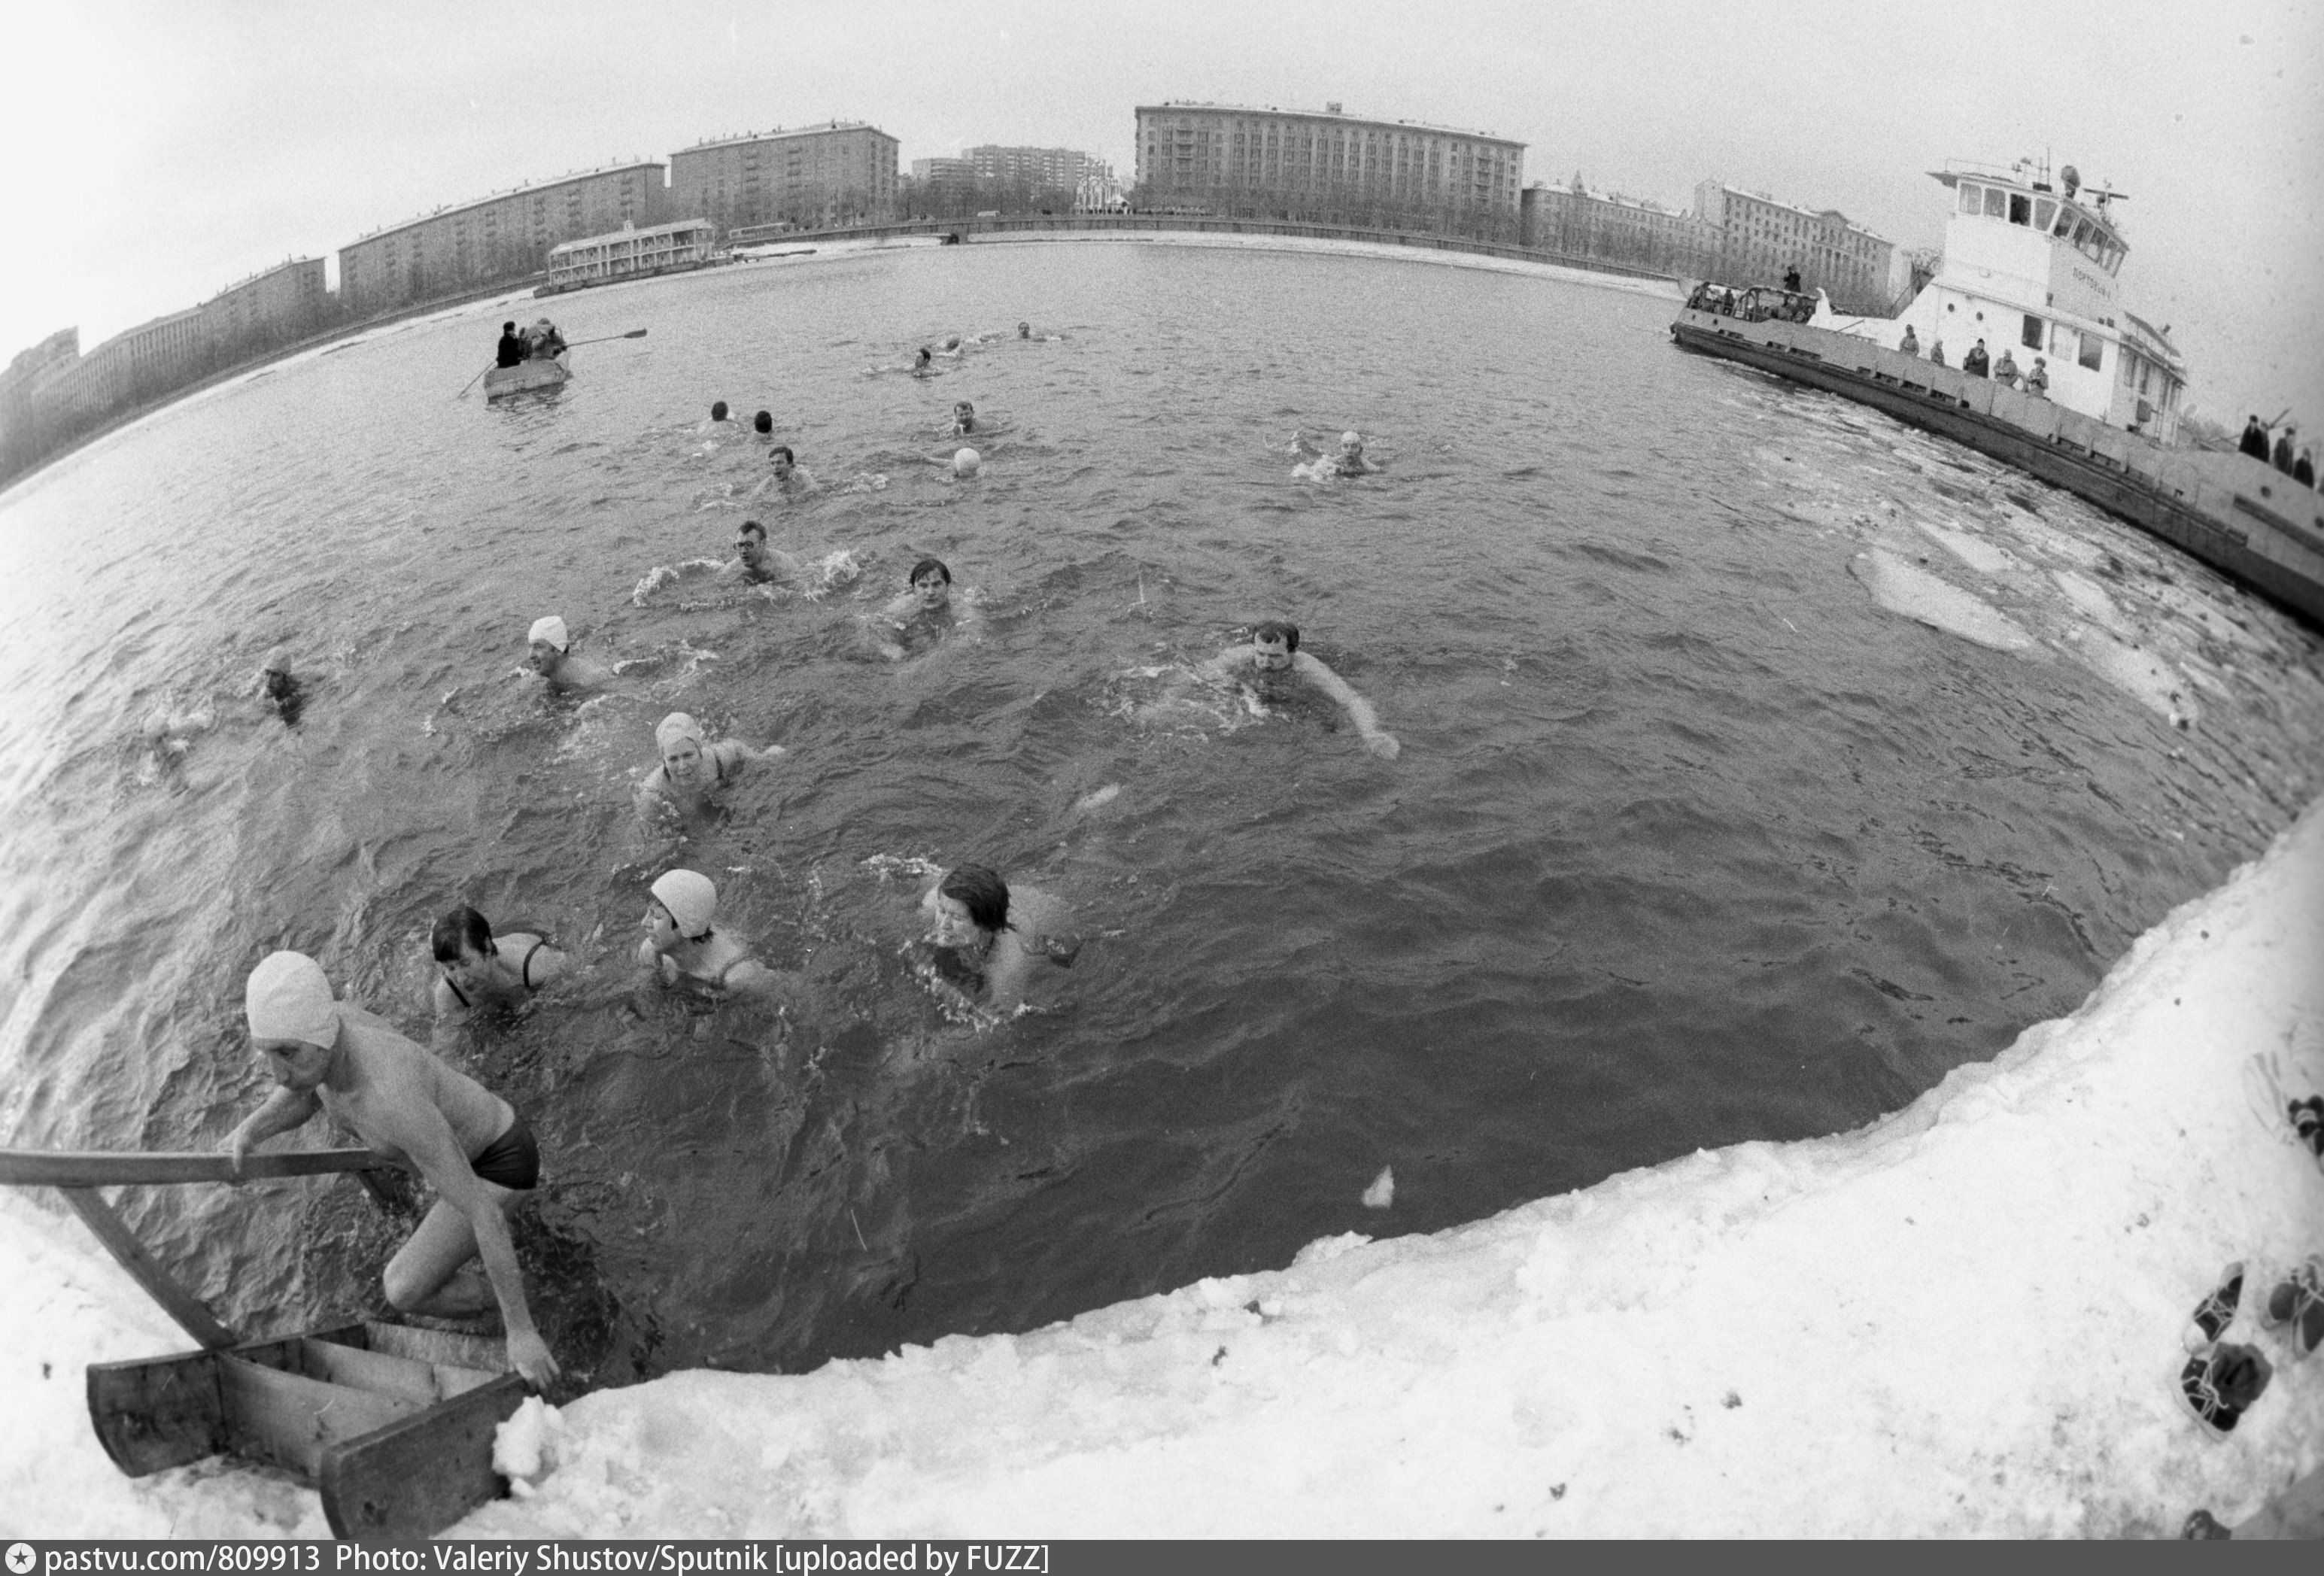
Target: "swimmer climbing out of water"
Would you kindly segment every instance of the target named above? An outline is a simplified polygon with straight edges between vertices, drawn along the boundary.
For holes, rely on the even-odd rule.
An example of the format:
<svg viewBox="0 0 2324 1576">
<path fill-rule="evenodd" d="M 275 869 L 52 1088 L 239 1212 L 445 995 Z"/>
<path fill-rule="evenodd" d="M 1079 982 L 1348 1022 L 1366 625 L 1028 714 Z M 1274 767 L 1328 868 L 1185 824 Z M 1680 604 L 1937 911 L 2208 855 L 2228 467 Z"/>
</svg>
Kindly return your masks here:
<svg viewBox="0 0 2324 1576">
<path fill-rule="evenodd" d="M 536 934 L 519 930 L 496 937 L 483 915 L 473 908 L 463 906 L 448 911 L 434 926 L 430 947 L 438 973 L 430 994 L 435 1018 L 435 1049 L 443 1050 L 456 1033 L 484 1013 L 506 1013 L 523 1007 L 534 993 L 567 970 L 570 960 Z"/>
<path fill-rule="evenodd" d="M 929 926 L 927 938 L 938 950 L 938 976 L 967 1000 L 1006 1011 L 1020 1004 L 1038 963 L 1071 968 L 1082 943 L 1069 932 L 1070 908 L 1054 895 L 1022 883 L 1013 886 L 986 866 L 961 865 L 945 873 L 925 889 L 919 904 Z"/>
<path fill-rule="evenodd" d="M 1342 707 L 1370 752 L 1383 759 L 1393 760 L 1401 752 L 1397 739 L 1380 729 L 1372 705 L 1322 660 L 1299 650 L 1300 633 L 1296 624 L 1270 620 L 1256 626 L 1250 642 L 1228 648 L 1205 663 L 1201 671 L 1213 678 L 1260 678 L 1266 675 L 1286 674 L 1302 678 Z"/>
<path fill-rule="evenodd" d="M 650 971 L 665 987 L 685 983 L 742 993 L 765 994 L 779 989 L 783 978 L 748 955 L 750 950 L 742 941 L 715 928 L 717 889 L 709 878 L 691 870 L 673 869 L 654 880 L 641 926 L 645 933 L 636 954 L 640 967 Z"/>
<path fill-rule="evenodd" d="M 547 615 L 536 621 L 529 631 L 527 666 L 546 681 L 550 690 L 558 693 L 602 688 L 613 680 L 613 672 L 600 663 L 571 655 L 571 638 L 565 622 L 558 615 Z"/>
<path fill-rule="evenodd" d="M 720 795 L 742 776 L 747 765 L 781 758 L 788 752 L 778 745 L 755 748 L 734 739 L 710 742 L 699 722 L 686 713 L 671 713 L 657 726 L 656 736 L 659 762 L 647 776 L 639 788 L 638 806 L 641 815 L 650 815 L 667 806 L 689 814 L 700 814 L 714 805 Z"/>
<path fill-rule="evenodd" d="M 280 950 L 264 958 L 247 978 L 245 1009 L 252 1048 L 279 1089 L 231 1132 L 224 1146 L 238 1175 L 254 1145 L 303 1125 L 319 1111 L 355 1133 L 366 1146 L 422 1175 L 438 1195 L 426 1218 L 386 1266 L 383 1283 L 387 1299 L 401 1312 L 471 1318 L 488 1308 L 484 1288 L 458 1272 L 478 1256 L 501 1313 L 510 1363 L 536 1387 L 556 1379 L 559 1367 L 532 1322 L 505 1212 L 539 1184 L 539 1152 L 530 1130 L 510 1104 L 358 1006 L 337 1001 L 320 965 L 301 954 Z"/>
</svg>

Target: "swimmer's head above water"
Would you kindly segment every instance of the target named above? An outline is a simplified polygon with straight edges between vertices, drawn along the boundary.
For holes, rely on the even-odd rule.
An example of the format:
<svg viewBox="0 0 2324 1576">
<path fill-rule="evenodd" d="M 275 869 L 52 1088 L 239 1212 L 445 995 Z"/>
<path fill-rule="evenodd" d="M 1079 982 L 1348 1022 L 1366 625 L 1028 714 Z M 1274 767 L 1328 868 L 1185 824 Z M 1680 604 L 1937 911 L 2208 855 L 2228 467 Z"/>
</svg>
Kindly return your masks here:
<svg viewBox="0 0 2324 1576">
<path fill-rule="evenodd" d="M 733 544 L 741 561 L 747 569 L 757 570 L 763 566 L 766 556 L 766 534 L 764 527 L 757 521 L 745 521 L 738 530 Z"/>
<path fill-rule="evenodd" d="M 770 410 L 761 410 L 754 415 L 752 423 L 754 431 L 761 436 L 770 436 L 773 429 L 773 420 Z"/>
<path fill-rule="evenodd" d="M 528 664 L 536 672 L 546 675 L 556 668 L 569 650 L 570 639 L 565 622 L 558 615 L 547 615 L 536 621 L 528 633 Z"/>
<path fill-rule="evenodd" d="M 1030 339 L 1029 323 L 1026 321 L 1020 321 L 1017 327 L 1018 336 L 1021 339 Z"/>
<path fill-rule="evenodd" d="M 488 977 L 497 949 L 488 921 L 475 908 L 464 905 L 447 913 L 433 926 L 430 950 L 442 975 L 456 987 L 472 992 Z"/>
<path fill-rule="evenodd" d="M 787 445 L 777 445 L 769 452 L 774 474 L 778 479 L 788 476 L 795 467 L 795 456 L 790 447 Z"/>
<path fill-rule="evenodd" d="M 955 401 L 954 408 L 954 430 L 962 434 L 973 430 L 975 412 L 973 402 L 965 400 Z"/>
<path fill-rule="evenodd" d="M 726 402 L 722 400 L 715 401 L 711 409 L 711 420 L 722 423 L 729 419 L 729 408 Z"/>
<path fill-rule="evenodd" d="M 673 785 L 690 788 L 699 783 L 706 774 L 707 741 L 702 727 L 690 714 L 674 712 L 664 718 L 656 730 L 657 746 L 664 773 Z"/>
<path fill-rule="evenodd" d="M 651 895 L 641 926 L 658 950 L 667 951 L 682 941 L 700 941 L 711 935 L 716 911 L 717 889 L 709 878 L 691 870 L 673 869 L 656 880 L 650 889 Z"/>
<path fill-rule="evenodd" d="M 1268 621 L 1258 624 L 1253 631 L 1254 660 L 1260 668 L 1272 670 L 1289 668 L 1299 645 L 1300 634 L 1296 625 L 1278 621 Z"/>
<path fill-rule="evenodd" d="M 933 612 L 943 608 L 948 604 L 952 577 L 948 567 L 940 559 L 929 556 L 917 562 L 910 570 L 908 583 L 923 611 Z"/>
<path fill-rule="evenodd" d="M 929 940 L 940 946 L 964 946 L 1002 931 L 1008 925 L 1009 889 L 1000 875 L 987 867 L 963 864 L 947 872 L 924 896 L 921 906 L 930 923 Z"/>
</svg>

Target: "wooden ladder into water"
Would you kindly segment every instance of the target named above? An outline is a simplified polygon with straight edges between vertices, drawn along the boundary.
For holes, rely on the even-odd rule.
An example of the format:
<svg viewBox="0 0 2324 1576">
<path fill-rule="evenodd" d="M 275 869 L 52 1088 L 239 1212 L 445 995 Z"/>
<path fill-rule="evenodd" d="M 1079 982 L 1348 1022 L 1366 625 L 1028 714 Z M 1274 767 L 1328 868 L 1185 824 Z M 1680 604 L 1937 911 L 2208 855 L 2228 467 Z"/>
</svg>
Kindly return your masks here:
<svg viewBox="0 0 2324 1576">
<path fill-rule="evenodd" d="M 238 1176 L 223 1153 L 53 1152 L 0 1149 L 0 1184 L 54 1186 L 117 1262 L 203 1350 L 159 1359 L 89 1365 L 86 1377 L 93 1430 L 114 1462 L 133 1478 L 229 1452 L 278 1465 L 318 1489 L 328 1525 L 341 1538 L 395 1542 L 427 1538 L 506 1489 L 490 1464 L 495 1429 L 522 1403 L 527 1387 L 508 1367 L 502 1341 L 368 1321 L 267 1339 L 245 1340 L 172 1278 L 97 1190 L 104 1185 L 244 1182 L 348 1172 L 364 1176 L 390 1164 L 365 1148 L 249 1155 Z"/>
</svg>

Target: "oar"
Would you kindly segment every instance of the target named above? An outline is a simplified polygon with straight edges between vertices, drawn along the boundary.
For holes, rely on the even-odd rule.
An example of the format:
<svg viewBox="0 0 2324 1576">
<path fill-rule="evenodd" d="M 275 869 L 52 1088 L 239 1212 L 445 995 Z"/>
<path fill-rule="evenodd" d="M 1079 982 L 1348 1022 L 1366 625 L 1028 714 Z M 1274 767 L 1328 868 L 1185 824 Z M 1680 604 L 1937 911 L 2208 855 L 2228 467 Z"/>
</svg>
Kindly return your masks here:
<svg viewBox="0 0 2324 1576">
<path fill-rule="evenodd" d="M 617 339 L 632 339 L 645 336 L 649 332 L 648 328 L 642 327 L 622 334 L 600 336 L 590 339 L 567 343 L 567 348 L 593 344 L 607 342 Z"/>
<path fill-rule="evenodd" d="M 456 396 L 456 400 L 465 398 L 466 393 L 469 392 L 482 377 L 493 369 L 486 368 L 475 375 Z"/>
</svg>

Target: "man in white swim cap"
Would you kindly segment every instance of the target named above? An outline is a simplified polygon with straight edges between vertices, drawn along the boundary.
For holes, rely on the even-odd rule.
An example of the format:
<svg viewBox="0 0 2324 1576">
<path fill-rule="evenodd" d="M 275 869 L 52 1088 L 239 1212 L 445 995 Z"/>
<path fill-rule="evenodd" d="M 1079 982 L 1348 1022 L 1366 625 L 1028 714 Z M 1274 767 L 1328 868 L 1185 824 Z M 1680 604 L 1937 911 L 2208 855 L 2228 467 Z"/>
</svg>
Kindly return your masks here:
<svg viewBox="0 0 2324 1576">
<path fill-rule="evenodd" d="M 595 689 L 608 684 L 613 676 L 604 665 L 571 655 L 571 638 L 563 618 L 552 614 L 537 619 L 529 631 L 527 666 L 546 680 L 553 691 Z"/>
<path fill-rule="evenodd" d="M 427 1216 L 385 1268 L 383 1288 L 398 1310 L 438 1317 L 474 1317 L 489 1308 L 485 1288 L 458 1272 L 478 1256 L 502 1317 L 510 1361 L 532 1385 L 544 1387 L 558 1376 L 559 1367 L 532 1323 L 504 1211 L 539 1183 L 539 1154 L 530 1129 L 510 1105 L 359 1006 L 336 1000 L 321 966 L 302 954 L 280 950 L 264 958 L 247 978 L 244 1007 L 254 1051 L 279 1087 L 226 1140 L 225 1147 L 238 1175 L 254 1144 L 300 1127 L 320 1111 L 353 1131 L 371 1148 L 424 1176 L 438 1196 Z"/>
<path fill-rule="evenodd" d="M 748 947 L 738 938 L 715 929 L 718 890 L 709 878 L 691 870 L 672 869 L 655 880 L 641 926 L 644 935 L 637 953 L 637 961 L 667 986 L 687 982 L 698 988 L 760 992 L 773 991 L 780 983 L 774 972 L 748 956 Z"/>
</svg>

